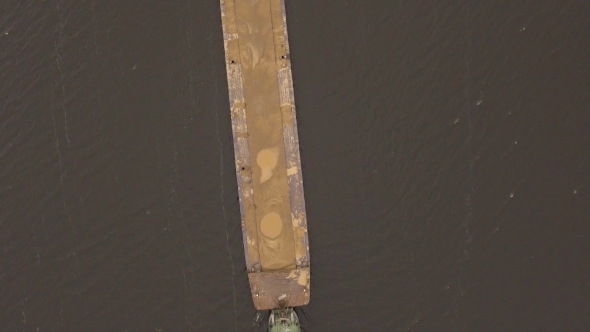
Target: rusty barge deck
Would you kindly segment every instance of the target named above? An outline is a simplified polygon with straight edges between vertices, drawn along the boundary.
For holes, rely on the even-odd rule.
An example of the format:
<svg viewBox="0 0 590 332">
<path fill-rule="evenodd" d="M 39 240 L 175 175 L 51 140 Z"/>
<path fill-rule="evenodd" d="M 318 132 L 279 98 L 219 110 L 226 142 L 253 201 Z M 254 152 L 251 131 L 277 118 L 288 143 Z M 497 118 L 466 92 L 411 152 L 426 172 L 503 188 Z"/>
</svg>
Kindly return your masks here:
<svg viewBox="0 0 590 332">
<path fill-rule="evenodd" d="M 236 167 L 241 213 L 241 222 L 248 275 L 255 307 L 259 310 L 276 309 L 280 303 L 289 307 L 306 305 L 310 298 L 310 260 L 302 179 L 286 21 L 285 9 L 283 0 L 221 0 L 221 10 Z"/>
</svg>

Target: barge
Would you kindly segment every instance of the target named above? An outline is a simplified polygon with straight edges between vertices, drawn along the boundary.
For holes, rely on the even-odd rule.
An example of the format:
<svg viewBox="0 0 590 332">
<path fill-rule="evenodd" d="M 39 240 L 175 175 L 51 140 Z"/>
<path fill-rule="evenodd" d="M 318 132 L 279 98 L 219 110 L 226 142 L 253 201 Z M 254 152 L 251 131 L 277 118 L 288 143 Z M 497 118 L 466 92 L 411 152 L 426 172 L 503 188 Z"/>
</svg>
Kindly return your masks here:
<svg viewBox="0 0 590 332">
<path fill-rule="evenodd" d="M 254 305 L 259 310 L 270 310 L 307 305 L 310 299 L 310 257 L 294 97 L 284 0 L 221 0 L 221 12 L 236 169 L 246 264 Z"/>
</svg>

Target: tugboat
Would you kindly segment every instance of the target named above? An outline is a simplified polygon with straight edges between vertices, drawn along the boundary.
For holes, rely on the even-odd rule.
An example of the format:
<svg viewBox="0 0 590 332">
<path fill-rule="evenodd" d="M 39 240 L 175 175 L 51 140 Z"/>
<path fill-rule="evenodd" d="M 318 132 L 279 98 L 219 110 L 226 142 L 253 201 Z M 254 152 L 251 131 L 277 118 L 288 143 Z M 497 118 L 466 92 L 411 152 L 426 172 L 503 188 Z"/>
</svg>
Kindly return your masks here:
<svg viewBox="0 0 590 332">
<path fill-rule="evenodd" d="M 301 332 L 299 320 L 297 315 L 293 308 L 288 307 L 286 308 L 281 308 L 272 310 L 269 319 L 269 332 Z"/>
</svg>

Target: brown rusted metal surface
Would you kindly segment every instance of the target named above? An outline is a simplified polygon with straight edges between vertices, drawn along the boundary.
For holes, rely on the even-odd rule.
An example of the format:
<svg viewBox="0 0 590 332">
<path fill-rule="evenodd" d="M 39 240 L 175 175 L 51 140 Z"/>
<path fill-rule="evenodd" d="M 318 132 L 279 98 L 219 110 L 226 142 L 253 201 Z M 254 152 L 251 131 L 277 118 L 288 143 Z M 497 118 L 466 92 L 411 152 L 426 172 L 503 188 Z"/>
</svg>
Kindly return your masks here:
<svg viewBox="0 0 590 332">
<path fill-rule="evenodd" d="M 309 301 L 310 261 L 297 129 L 284 4 L 282 0 L 221 0 L 221 9 L 236 166 L 245 253 L 254 304 L 258 310 L 277 309 L 279 297 L 289 306 L 306 305 Z"/>
<path fill-rule="evenodd" d="M 297 306 L 309 303 L 309 268 L 298 268 L 291 270 L 284 270 L 255 273 L 250 273 L 249 279 L 255 305 L 261 310 L 270 308 L 274 309 L 279 307 L 279 301 L 283 295 L 287 295 L 287 306 Z"/>
</svg>

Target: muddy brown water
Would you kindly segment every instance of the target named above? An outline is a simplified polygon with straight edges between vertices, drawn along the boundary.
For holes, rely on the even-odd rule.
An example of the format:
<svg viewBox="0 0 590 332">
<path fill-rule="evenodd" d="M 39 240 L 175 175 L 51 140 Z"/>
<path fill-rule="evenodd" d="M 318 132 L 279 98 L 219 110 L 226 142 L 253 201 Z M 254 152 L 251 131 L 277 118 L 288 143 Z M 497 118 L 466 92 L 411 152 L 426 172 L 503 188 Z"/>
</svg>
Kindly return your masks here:
<svg viewBox="0 0 590 332">
<path fill-rule="evenodd" d="M 312 298 L 300 314 L 309 331 L 590 331 L 589 241 L 590 229 L 590 3 L 588 1 L 446 1 L 377 1 L 370 4 L 350 1 L 286 1 L 312 261 Z M 250 331 L 256 316 L 247 280 L 240 226 L 220 17 L 218 1 L 50 1 L 30 2 L 11 0 L 0 2 L 0 331 Z"/>
</svg>

